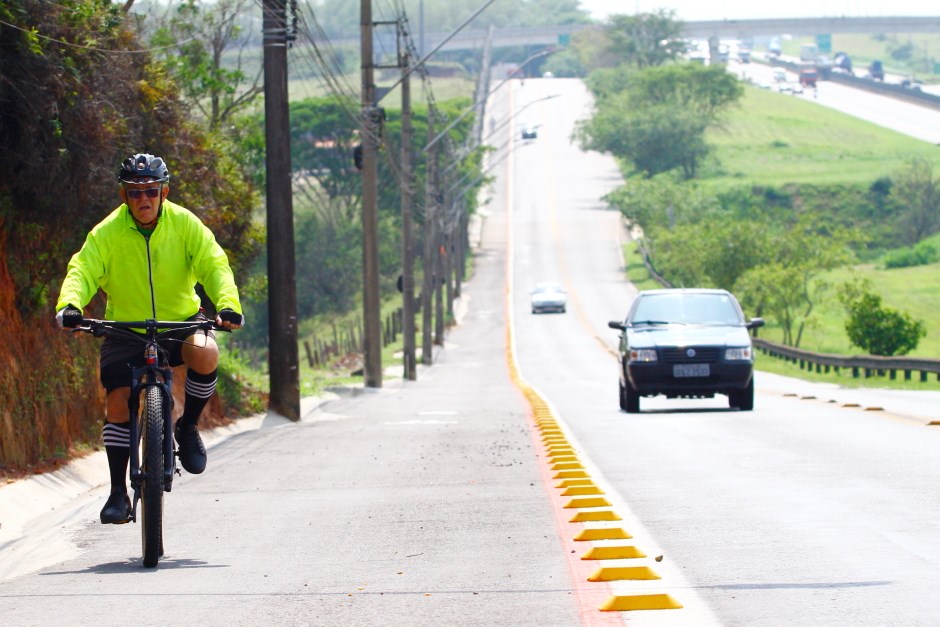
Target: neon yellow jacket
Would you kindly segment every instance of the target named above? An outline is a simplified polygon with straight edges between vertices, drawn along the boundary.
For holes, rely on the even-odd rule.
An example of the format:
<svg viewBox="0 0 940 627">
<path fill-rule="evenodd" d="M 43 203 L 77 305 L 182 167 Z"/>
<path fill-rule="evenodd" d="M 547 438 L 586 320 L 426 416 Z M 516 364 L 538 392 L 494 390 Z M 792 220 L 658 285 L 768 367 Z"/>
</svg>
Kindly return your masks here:
<svg viewBox="0 0 940 627">
<path fill-rule="evenodd" d="M 182 321 L 196 314 L 201 302 L 193 287 L 198 282 L 202 284 L 207 294 L 218 310 L 229 308 L 242 313 L 237 289 L 227 256 L 209 229 L 191 211 L 165 200 L 157 226 L 148 238 L 139 231 L 126 204 L 121 205 L 92 229 L 81 249 L 71 257 L 56 307 L 56 312 L 68 305 L 83 309 L 100 288 L 107 296 L 105 319 L 133 321 L 151 318 L 164 321 Z"/>
</svg>

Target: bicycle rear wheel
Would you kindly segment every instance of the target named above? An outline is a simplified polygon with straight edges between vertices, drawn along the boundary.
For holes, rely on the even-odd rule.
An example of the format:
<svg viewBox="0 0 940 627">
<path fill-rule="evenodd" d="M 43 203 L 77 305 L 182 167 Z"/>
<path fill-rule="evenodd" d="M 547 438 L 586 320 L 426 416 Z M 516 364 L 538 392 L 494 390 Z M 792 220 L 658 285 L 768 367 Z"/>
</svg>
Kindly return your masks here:
<svg viewBox="0 0 940 627">
<path fill-rule="evenodd" d="M 146 389 L 146 400 L 142 423 L 142 450 L 144 480 L 141 493 L 142 516 L 141 522 L 143 565 L 149 568 L 156 567 L 163 550 L 162 536 L 163 532 L 164 460 L 164 399 L 160 387 L 151 386 Z"/>
</svg>

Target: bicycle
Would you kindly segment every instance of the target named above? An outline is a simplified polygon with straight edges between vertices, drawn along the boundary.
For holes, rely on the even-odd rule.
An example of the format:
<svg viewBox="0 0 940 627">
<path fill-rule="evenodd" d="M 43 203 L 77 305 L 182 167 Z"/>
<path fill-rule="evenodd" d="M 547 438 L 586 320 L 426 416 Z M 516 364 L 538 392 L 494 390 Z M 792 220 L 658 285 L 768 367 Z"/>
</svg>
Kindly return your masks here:
<svg viewBox="0 0 940 627">
<path fill-rule="evenodd" d="M 141 530 L 143 567 L 154 568 L 164 554 L 163 541 L 163 493 L 171 491 L 174 473 L 180 474 L 176 464 L 176 452 L 172 429 L 173 398 L 172 393 L 172 370 L 168 363 L 169 353 L 157 343 L 170 332 L 184 330 L 213 330 L 228 331 L 210 320 L 177 322 L 158 321 L 154 319 L 126 322 L 83 318 L 73 332 L 87 332 L 97 337 L 112 336 L 138 340 L 144 344 L 144 366 L 132 369 L 130 398 L 128 402 L 130 438 L 129 478 L 134 492 L 130 521 L 137 523 L 137 504 L 141 502 Z M 145 398 L 144 411 L 140 412 L 140 398 L 142 392 Z M 132 331 L 143 329 L 143 334 Z"/>
</svg>

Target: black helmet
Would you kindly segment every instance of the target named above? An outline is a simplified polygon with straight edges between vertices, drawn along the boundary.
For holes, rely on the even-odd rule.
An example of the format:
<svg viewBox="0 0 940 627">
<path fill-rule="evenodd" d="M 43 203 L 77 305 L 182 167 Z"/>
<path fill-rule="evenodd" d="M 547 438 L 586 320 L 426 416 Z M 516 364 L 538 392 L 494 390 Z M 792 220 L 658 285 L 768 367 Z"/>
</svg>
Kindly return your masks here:
<svg viewBox="0 0 940 627">
<path fill-rule="evenodd" d="M 170 176 L 166 165 L 163 159 L 146 153 L 140 153 L 124 160 L 118 174 L 119 181 L 126 183 L 157 182 L 164 183 L 169 181 Z"/>
</svg>

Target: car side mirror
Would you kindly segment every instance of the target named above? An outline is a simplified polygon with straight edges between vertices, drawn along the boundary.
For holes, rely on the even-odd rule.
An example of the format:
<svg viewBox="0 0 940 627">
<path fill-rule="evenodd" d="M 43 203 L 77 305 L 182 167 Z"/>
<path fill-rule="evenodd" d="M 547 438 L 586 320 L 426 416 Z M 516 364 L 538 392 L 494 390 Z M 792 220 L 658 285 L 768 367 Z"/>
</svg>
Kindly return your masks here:
<svg viewBox="0 0 940 627">
<path fill-rule="evenodd" d="M 765 325 L 765 319 L 758 317 L 757 318 L 753 318 L 746 323 L 746 328 L 751 329 L 762 327 Z"/>
<path fill-rule="evenodd" d="M 626 326 L 623 322 L 617 321 L 608 321 L 608 327 L 614 329 L 618 330 L 623 331 L 625 330 Z"/>
</svg>

